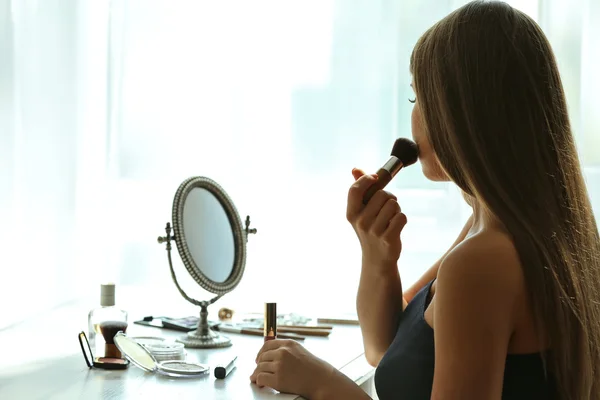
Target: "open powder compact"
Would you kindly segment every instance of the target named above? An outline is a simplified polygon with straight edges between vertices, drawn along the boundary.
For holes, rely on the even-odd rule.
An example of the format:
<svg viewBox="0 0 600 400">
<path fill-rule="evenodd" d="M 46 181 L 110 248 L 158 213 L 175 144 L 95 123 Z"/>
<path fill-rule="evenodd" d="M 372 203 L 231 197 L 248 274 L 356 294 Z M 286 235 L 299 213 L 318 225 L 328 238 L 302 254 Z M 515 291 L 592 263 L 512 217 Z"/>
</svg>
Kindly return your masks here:
<svg viewBox="0 0 600 400">
<path fill-rule="evenodd" d="M 173 360 L 185 360 L 186 354 L 183 343 L 168 341 L 163 338 L 157 337 L 131 337 L 132 340 L 145 347 L 154 357 L 159 362 Z"/>
<path fill-rule="evenodd" d="M 132 338 L 127 337 L 123 332 L 118 332 L 114 338 L 114 343 L 124 356 L 136 366 L 147 372 L 156 372 L 160 374 L 172 377 L 183 377 L 187 378 L 194 377 L 200 377 L 206 375 L 210 369 L 208 366 L 183 360 L 174 360 L 158 361 L 149 349 Z"/>
<path fill-rule="evenodd" d="M 128 359 L 109 357 L 96 357 L 94 356 L 86 334 L 82 331 L 78 336 L 79 341 L 84 357 L 85 361 L 89 368 L 116 369 L 126 369 L 130 363 Z"/>
</svg>

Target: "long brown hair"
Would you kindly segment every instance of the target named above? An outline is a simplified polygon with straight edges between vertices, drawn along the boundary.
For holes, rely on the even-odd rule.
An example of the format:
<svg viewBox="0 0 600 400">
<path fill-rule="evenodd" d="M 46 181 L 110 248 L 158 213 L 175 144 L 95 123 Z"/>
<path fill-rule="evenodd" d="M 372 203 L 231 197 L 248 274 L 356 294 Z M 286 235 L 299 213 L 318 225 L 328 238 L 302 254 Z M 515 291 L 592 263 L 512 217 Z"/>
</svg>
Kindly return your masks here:
<svg viewBox="0 0 600 400">
<path fill-rule="evenodd" d="M 551 46 L 541 29 L 530 17 L 500 1 L 474 1 L 455 11 L 429 29 L 418 41 L 410 58 L 413 82 L 426 133 L 441 164 L 452 180 L 466 193 L 476 198 L 500 220 L 512 237 L 520 258 L 539 336 L 549 342 L 550 348 L 544 358 L 547 371 L 556 383 L 562 400 L 600 400 L 600 237 L 583 178 L 569 120 L 563 87 Z"/>
</svg>

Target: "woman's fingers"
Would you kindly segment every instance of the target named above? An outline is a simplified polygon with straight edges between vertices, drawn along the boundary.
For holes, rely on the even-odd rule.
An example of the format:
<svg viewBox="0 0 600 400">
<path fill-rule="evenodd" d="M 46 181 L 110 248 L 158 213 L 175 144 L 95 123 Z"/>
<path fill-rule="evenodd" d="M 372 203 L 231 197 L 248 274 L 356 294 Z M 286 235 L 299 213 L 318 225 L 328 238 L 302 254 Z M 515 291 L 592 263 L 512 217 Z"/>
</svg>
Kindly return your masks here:
<svg viewBox="0 0 600 400">
<path fill-rule="evenodd" d="M 275 361 L 273 362 L 259 362 L 255 370 L 255 374 L 257 374 L 261 372 L 266 372 L 273 373 L 277 372 L 277 371 L 279 367 L 279 362 Z"/>
<path fill-rule="evenodd" d="M 370 231 L 377 216 L 380 212 L 388 200 L 395 198 L 396 197 L 382 190 L 378 190 L 373 196 L 365 207 L 358 219 L 357 224 L 358 228 L 363 231 Z"/>
<path fill-rule="evenodd" d="M 375 175 L 364 175 L 359 178 L 356 181 L 350 188 L 348 193 L 347 216 L 348 221 L 352 223 L 360 213 L 364 206 L 362 202 L 363 196 L 367 189 L 375 183 L 377 179 Z"/>
<path fill-rule="evenodd" d="M 380 211 L 377 215 L 371 227 L 371 232 L 379 236 L 385 232 L 394 216 L 401 211 L 400 207 L 397 201 L 392 198 L 388 198 L 384 204 Z"/>
<path fill-rule="evenodd" d="M 262 347 L 259 351 L 256 357 L 255 362 L 258 363 L 260 358 L 264 353 L 275 350 L 281 347 L 283 347 L 290 344 L 291 340 L 286 340 L 276 339 L 274 340 L 270 340 L 265 342 Z"/>
<path fill-rule="evenodd" d="M 389 197 L 397 201 L 397 197 L 393 194 L 391 192 L 385 191 L 384 191 L 388 196 Z"/>
<path fill-rule="evenodd" d="M 406 215 L 400 212 L 394 216 L 389 223 L 389 224 L 383 235 L 390 238 L 395 238 L 400 235 L 400 233 L 406 224 L 407 223 L 407 219 Z"/>
<path fill-rule="evenodd" d="M 261 372 L 257 374 L 254 382 L 260 387 L 262 387 L 266 386 L 271 388 L 275 388 L 278 387 L 277 380 L 277 378 L 275 374 L 267 372 Z"/>
<path fill-rule="evenodd" d="M 361 176 L 365 175 L 365 172 L 360 169 L 356 168 L 355 167 L 352 171 L 352 174 L 356 182 Z"/>
<path fill-rule="evenodd" d="M 268 386 L 276 389 L 277 379 L 276 374 L 280 372 L 280 361 L 259 361 L 254 371 L 250 377 L 251 382 L 256 384 L 260 386 Z M 266 352 L 261 356 L 261 360 L 265 358 L 273 358 L 268 355 L 271 354 L 275 354 L 276 350 L 271 350 Z"/>
<path fill-rule="evenodd" d="M 278 349 L 273 349 L 275 350 L 270 350 L 262 352 L 257 358 L 256 362 L 258 363 L 278 360 Z"/>
<path fill-rule="evenodd" d="M 361 170 L 356 168 L 351 171 L 356 182 L 350 188 L 348 194 L 347 219 L 357 231 L 370 232 L 378 236 L 381 235 L 389 229 L 391 222 L 395 215 L 401 212 L 396 196 L 384 190 L 377 190 L 367 205 L 363 204 L 363 199 L 366 192 L 371 186 L 377 182 L 377 175 L 367 175 Z M 398 217 L 401 220 L 397 220 L 393 226 L 398 233 L 406 222 L 402 223 L 402 218 Z"/>
<path fill-rule="evenodd" d="M 279 367 L 279 362 L 275 361 L 274 362 L 268 361 L 264 362 L 259 362 L 256 367 L 254 371 L 250 377 L 251 382 L 256 383 L 257 383 L 257 376 L 262 373 L 266 373 L 273 374 L 277 372 L 280 366 Z"/>
</svg>

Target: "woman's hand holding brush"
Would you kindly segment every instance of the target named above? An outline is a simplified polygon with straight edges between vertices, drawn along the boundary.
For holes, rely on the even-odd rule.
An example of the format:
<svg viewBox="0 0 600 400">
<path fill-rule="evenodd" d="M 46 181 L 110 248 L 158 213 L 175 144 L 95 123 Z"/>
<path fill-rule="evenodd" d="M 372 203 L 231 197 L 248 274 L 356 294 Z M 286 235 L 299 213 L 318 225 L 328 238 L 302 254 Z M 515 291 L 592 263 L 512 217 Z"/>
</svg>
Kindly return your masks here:
<svg viewBox="0 0 600 400">
<path fill-rule="evenodd" d="M 352 171 L 355 181 L 348 193 L 347 218 L 358 236 L 362 249 L 363 259 L 369 260 L 370 265 L 384 265 L 395 264 L 400 255 L 401 249 L 400 233 L 407 222 L 406 216 L 402 212 L 396 196 L 384 190 L 378 190 L 366 205 L 362 204 L 364 193 L 377 182 L 377 175 L 366 175 L 362 170 L 356 169 Z"/>
<path fill-rule="evenodd" d="M 418 148 L 414 142 L 406 138 L 400 138 L 395 141 L 388 161 L 378 170 L 377 174 L 369 175 L 358 169 L 353 169 L 352 173 L 355 180 L 348 193 L 347 218 L 353 227 L 361 243 L 363 260 L 373 265 L 379 265 L 383 267 L 391 264 L 395 265 L 400 255 L 401 249 L 400 233 L 407 221 L 406 216 L 402 213 L 396 197 L 392 194 L 383 190 L 386 186 L 402 168 L 414 164 L 418 158 Z"/>
</svg>

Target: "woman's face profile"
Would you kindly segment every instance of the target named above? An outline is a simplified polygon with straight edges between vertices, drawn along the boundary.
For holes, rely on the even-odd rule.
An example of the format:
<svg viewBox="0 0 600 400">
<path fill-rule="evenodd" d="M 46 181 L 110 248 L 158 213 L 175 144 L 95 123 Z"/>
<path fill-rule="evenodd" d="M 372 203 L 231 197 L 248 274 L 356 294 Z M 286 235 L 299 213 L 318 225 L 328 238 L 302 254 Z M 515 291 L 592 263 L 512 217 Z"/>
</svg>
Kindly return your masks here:
<svg viewBox="0 0 600 400">
<path fill-rule="evenodd" d="M 423 172 L 426 178 L 432 181 L 449 181 L 449 178 L 443 169 L 435 153 L 432 148 L 429 140 L 424 130 L 418 99 L 417 99 L 414 104 L 411 116 L 411 127 L 413 139 L 418 146 L 419 150 L 419 160 L 421 164 Z"/>
</svg>

